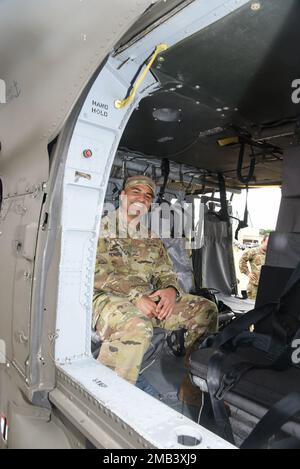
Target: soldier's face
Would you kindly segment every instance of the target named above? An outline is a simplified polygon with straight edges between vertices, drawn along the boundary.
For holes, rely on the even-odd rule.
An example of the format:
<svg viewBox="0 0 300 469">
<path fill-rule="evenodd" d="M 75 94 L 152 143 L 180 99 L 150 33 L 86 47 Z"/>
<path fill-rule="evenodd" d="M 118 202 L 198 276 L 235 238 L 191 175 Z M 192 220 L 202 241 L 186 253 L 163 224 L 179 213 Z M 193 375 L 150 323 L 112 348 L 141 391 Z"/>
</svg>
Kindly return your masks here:
<svg viewBox="0 0 300 469">
<path fill-rule="evenodd" d="M 153 199 L 153 195 L 151 190 L 148 186 L 140 184 L 136 186 L 125 189 L 121 194 L 121 200 L 122 208 L 126 211 L 128 216 L 133 218 L 142 216 L 148 212 L 151 206 Z"/>
</svg>

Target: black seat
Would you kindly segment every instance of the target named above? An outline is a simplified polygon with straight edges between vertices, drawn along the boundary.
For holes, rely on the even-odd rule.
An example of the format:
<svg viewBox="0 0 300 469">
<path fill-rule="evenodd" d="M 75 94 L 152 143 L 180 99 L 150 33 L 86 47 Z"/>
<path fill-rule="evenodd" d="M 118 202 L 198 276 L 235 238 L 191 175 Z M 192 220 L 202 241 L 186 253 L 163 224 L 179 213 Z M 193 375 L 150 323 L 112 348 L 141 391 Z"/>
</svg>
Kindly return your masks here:
<svg viewBox="0 0 300 469">
<path fill-rule="evenodd" d="M 232 389 L 228 389 L 222 397 L 227 403 L 259 420 L 281 399 L 293 392 L 300 392 L 300 368 L 296 365 L 284 368 L 281 372 L 274 369 L 251 369 L 244 374 Z M 257 306 L 278 300 L 282 294 L 294 270 L 280 267 L 263 266 L 257 301 Z M 271 360 L 267 352 L 257 349 L 251 346 L 240 346 L 226 353 L 221 368 L 221 376 L 242 363 L 264 363 L 269 367 Z M 204 348 L 193 353 L 190 360 L 190 372 L 193 382 L 203 390 L 207 391 L 207 379 L 209 362 L 216 349 Z M 296 332 L 299 327 L 296 318 L 299 314 L 298 307 L 300 300 L 299 281 L 298 286 L 293 288 L 293 293 L 286 298 L 283 309 L 287 311 L 288 317 L 281 320 L 282 325 L 287 331 L 288 336 L 291 328 Z M 272 337 L 274 325 L 268 317 L 258 322 L 255 328 L 256 333 L 268 335 Z M 300 439 L 300 414 L 292 418 L 284 428 L 286 432 Z"/>
<path fill-rule="evenodd" d="M 260 419 L 263 413 L 289 393 L 300 391 L 300 369 L 296 366 L 283 371 L 265 370 L 251 370 L 235 385 L 234 389 L 226 393 L 224 397 L 227 402 L 239 407 L 242 410 L 246 412 L 251 409 L 251 414 Z M 210 349 L 205 349 L 194 352 L 192 355 L 190 365 L 190 372 L 193 377 L 193 382 L 201 388 L 201 384 L 196 378 L 200 378 L 206 381 L 208 366 L 212 353 Z M 222 371 L 228 370 L 234 365 L 244 361 L 250 361 L 261 360 L 261 354 L 251 348 L 245 348 L 243 347 L 228 355 L 225 360 Z M 297 429 L 297 436 L 300 437 L 300 414 L 294 420 L 299 426 Z M 250 402 L 257 404 L 250 406 Z"/>
</svg>

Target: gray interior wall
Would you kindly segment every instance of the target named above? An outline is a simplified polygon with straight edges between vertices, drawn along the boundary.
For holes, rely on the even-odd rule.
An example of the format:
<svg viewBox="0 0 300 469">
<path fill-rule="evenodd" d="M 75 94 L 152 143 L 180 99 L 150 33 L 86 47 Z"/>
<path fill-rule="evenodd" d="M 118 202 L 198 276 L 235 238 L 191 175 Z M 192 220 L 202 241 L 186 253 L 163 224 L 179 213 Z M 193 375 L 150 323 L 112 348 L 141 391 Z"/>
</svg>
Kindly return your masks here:
<svg viewBox="0 0 300 469">
<path fill-rule="evenodd" d="M 283 171 L 282 198 L 279 212 L 276 231 L 271 234 L 267 255 L 266 264 L 270 266 L 275 266 L 289 268 L 295 268 L 300 260 L 300 182 L 299 178 L 300 174 L 300 147 L 292 148 L 284 154 Z"/>
<path fill-rule="evenodd" d="M 300 177 L 300 147 L 295 147 L 285 152 L 283 166 L 282 200 L 279 213 L 276 231 L 284 233 L 300 233 Z"/>
</svg>

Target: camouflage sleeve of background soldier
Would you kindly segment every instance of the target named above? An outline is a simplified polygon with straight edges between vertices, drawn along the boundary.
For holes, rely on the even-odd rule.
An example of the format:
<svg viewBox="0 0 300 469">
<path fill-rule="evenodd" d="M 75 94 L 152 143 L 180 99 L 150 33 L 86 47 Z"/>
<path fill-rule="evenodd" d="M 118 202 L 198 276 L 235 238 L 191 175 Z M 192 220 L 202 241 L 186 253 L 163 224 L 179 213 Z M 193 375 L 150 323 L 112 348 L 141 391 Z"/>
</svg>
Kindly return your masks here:
<svg viewBox="0 0 300 469">
<path fill-rule="evenodd" d="M 156 264 L 155 268 L 155 272 L 156 278 L 155 277 L 156 286 L 155 284 L 156 289 L 162 289 L 170 287 L 174 287 L 177 291 L 180 296 L 180 290 L 177 279 L 177 276 L 174 270 L 172 262 L 162 241 L 158 239 L 159 245 L 159 257 Z"/>
<path fill-rule="evenodd" d="M 248 276 L 250 273 L 248 266 L 248 261 L 249 263 L 252 259 L 252 252 L 251 250 L 247 250 L 242 256 L 239 263 L 240 272 Z"/>
<path fill-rule="evenodd" d="M 131 282 L 129 276 L 124 276 L 124 272 L 117 273 L 111 261 L 111 256 L 109 250 L 109 240 L 100 236 L 98 242 L 97 253 L 95 270 L 94 285 L 94 298 L 103 293 L 111 293 L 117 296 L 126 296 L 130 301 L 135 302 L 142 296 L 141 292 L 133 287 Z"/>
</svg>

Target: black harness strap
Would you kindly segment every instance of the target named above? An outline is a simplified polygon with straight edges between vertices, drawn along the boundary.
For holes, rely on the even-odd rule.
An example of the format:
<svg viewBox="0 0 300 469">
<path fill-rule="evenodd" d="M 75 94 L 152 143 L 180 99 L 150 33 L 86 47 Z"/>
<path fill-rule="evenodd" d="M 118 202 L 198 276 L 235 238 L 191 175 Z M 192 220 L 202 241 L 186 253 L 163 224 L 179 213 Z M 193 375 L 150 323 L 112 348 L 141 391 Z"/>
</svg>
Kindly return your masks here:
<svg viewBox="0 0 300 469">
<path fill-rule="evenodd" d="M 274 307 L 278 303 L 270 303 L 250 311 L 244 315 L 238 318 L 229 326 L 220 333 L 216 335 L 208 337 L 202 344 L 200 348 L 213 348 L 217 349 L 225 345 L 233 339 L 239 334 L 244 331 L 249 330 L 250 327 L 255 324 L 269 315 L 274 311 Z"/>
<path fill-rule="evenodd" d="M 219 400 L 217 394 L 220 385 L 221 373 L 221 369 L 223 361 L 225 354 L 222 350 L 217 350 L 213 355 L 209 363 L 207 379 L 208 390 L 210 395 L 214 416 L 219 436 L 234 444 L 234 439 L 228 415 L 224 403 Z"/>
<path fill-rule="evenodd" d="M 240 449 L 257 449 L 266 447 L 268 440 L 281 429 L 281 427 L 297 414 L 300 412 L 300 393 L 292 393 L 287 396 L 275 404 L 257 425 L 249 436 L 244 442 Z"/>
<path fill-rule="evenodd" d="M 240 230 L 248 227 L 248 218 L 249 214 L 248 209 L 248 201 L 249 189 L 247 185 L 246 200 L 245 208 L 244 212 L 244 216 L 243 220 L 239 220 L 239 223 L 235 233 L 235 239 L 238 240 L 238 235 Z"/>
<path fill-rule="evenodd" d="M 163 184 L 161 187 L 157 200 L 157 201 L 160 205 L 163 201 L 165 192 L 169 177 L 170 171 L 170 164 L 168 159 L 166 158 L 165 157 L 162 161 L 161 166 L 161 173 L 164 179 Z"/>
<path fill-rule="evenodd" d="M 242 171 L 243 171 L 243 167 L 244 159 L 246 148 L 246 142 L 242 139 L 241 144 L 238 163 L 237 170 L 237 175 L 239 180 L 244 184 L 248 185 L 249 183 L 252 179 L 254 175 L 256 163 L 256 159 L 252 147 L 252 153 L 250 156 L 251 159 L 250 164 L 249 171 L 247 176 L 243 176 Z"/>
<path fill-rule="evenodd" d="M 218 176 L 220 194 L 221 208 L 221 209 L 218 215 L 220 220 L 225 221 L 229 224 L 229 218 L 227 202 L 226 187 L 226 185 L 224 177 L 222 173 L 219 173 Z"/>
</svg>

